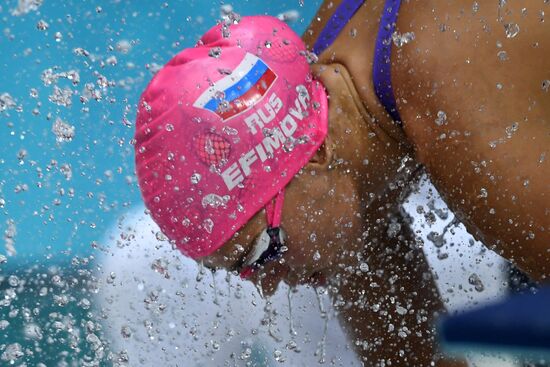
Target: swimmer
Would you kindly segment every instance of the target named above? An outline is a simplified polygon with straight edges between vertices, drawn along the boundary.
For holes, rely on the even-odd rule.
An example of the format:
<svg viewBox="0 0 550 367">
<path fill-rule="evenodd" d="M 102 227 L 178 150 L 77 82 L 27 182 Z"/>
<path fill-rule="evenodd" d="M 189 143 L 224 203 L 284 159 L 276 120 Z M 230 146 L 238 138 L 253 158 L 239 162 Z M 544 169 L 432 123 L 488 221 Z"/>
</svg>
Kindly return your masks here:
<svg viewBox="0 0 550 367">
<path fill-rule="evenodd" d="M 259 284 L 267 296 L 282 280 L 291 285 L 303 283 L 327 283 L 343 323 L 364 362 L 374 365 L 463 365 L 458 361 L 441 360 L 436 350 L 431 321 L 443 309 L 419 245 L 404 224 L 398 209 L 400 199 L 406 194 L 422 163 L 455 211 L 478 237 L 491 247 L 501 251 L 538 279 L 544 278 L 545 201 L 532 201 L 533 190 L 544 197 L 543 170 L 549 170 L 543 161 L 540 165 L 526 161 L 548 138 L 543 99 L 545 95 L 533 89 L 528 112 L 541 126 L 536 135 L 523 118 L 531 145 L 518 151 L 510 142 L 527 140 L 518 127 L 501 141 L 493 136 L 502 122 L 494 117 L 511 111 L 490 102 L 486 84 L 492 81 L 482 62 L 469 74 L 452 63 L 455 78 L 447 70 L 438 75 L 429 51 L 441 28 L 427 30 L 421 25 L 429 21 L 406 14 L 413 1 L 402 5 L 396 30 L 403 32 L 413 23 L 418 50 L 407 45 L 393 51 L 391 77 L 395 91 L 396 104 L 386 109 L 377 97 L 369 67 L 373 62 L 373 50 L 365 45 L 375 45 L 383 2 L 372 1 L 361 4 L 319 56 L 319 60 L 309 68 L 304 43 L 283 23 L 269 17 L 245 17 L 230 24 L 219 24 L 204 35 L 196 47 L 179 52 L 153 79 L 140 99 L 136 136 L 136 169 L 144 200 L 153 218 L 181 252 L 213 268 L 226 268 Z M 448 104 L 455 87 L 443 88 L 439 79 L 454 87 L 453 80 L 472 90 L 451 110 Z M 328 22 L 338 5 L 323 4 L 316 19 Z M 314 45 L 324 26 L 314 22 L 304 39 Z M 510 191 L 518 176 L 530 181 L 525 192 Z M 522 230 L 529 240 L 516 244 L 514 253 L 507 236 L 521 236 Z M 506 79 L 521 86 L 526 75 L 515 76 L 509 70 Z M 513 200 L 515 204 L 500 212 L 503 200 Z M 497 139 L 497 153 L 490 147 L 488 139 Z M 492 22 L 479 7 L 476 15 Z M 518 52 L 504 41 L 510 56 Z M 521 88 L 527 96 L 532 90 Z"/>
</svg>

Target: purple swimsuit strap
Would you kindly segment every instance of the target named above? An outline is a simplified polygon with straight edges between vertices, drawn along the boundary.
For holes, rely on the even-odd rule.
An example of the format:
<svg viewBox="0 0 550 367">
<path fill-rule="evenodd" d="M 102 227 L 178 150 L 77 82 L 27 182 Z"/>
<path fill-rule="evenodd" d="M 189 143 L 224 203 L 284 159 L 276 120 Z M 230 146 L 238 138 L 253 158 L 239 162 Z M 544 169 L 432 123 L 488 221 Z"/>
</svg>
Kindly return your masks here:
<svg viewBox="0 0 550 367">
<path fill-rule="evenodd" d="M 321 31 L 313 47 L 313 52 L 317 55 L 319 55 L 333 42 L 344 27 L 353 16 L 365 0 L 344 0 L 338 7 L 325 26 Z"/>
<path fill-rule="evenodd" d="M 400 123 L 401 121 L 397 108 L 391 81 L 391 59 L 392 37 L 395 27 L 399 9 L 401 4 L 401 0 L 386 0 L 379 27 L 375 48 L 373 64 L 373 81 L 375 92 L 381 102 L 394 121 Z M 319 55 L 333 42 L 344 27 L 357 11 L 365 0 L 343 0 L 322 30 L 313 47 L 313 53 Z"/>
<path fill-rule="evenodd" d="M 395 122 L 401 123 L 401 119 L 398 112 L 394 93 L 391 80 L 391 64 L 392 36 L 395 30 L 396 23 L 399 9 L 401 4 L 401 0 L 386 0 L 383 12 L 381 18 L 376 43 L 373 64 L 373 81 L 376 94 L 382 104 Z"/>
</svg>

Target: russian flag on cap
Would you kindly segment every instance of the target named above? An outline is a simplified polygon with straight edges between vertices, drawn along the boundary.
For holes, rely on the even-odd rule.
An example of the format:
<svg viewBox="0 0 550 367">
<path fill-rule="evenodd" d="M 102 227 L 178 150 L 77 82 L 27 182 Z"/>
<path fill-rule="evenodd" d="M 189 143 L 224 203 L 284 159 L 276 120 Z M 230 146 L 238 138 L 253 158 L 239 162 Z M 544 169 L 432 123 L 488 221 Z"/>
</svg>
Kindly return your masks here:
<svg viewBox="0 0 550 367">
<path fill-rule="evenodd" d="M 247 52 L 242 61 L 230 74 L 218 81 L 201 95 L 194 103 L 193 106 L 199 108 L 207 109 L 215 113 L 224 120 L 226 120 L 246 110 L 253 105 L 265 95 L 278 76 L 259 58 Z"/>
</svg>

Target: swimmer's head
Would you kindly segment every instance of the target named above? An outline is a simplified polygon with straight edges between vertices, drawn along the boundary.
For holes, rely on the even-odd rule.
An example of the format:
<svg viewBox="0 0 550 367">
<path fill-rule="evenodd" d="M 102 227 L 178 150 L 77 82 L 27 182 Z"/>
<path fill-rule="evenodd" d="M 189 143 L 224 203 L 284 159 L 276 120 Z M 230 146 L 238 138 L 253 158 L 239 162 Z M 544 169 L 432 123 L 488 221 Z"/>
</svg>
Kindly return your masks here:
<svg viewBox="0 0 550 367">
<path fill-rule="evenodd" d="M 336 265 L 342 243 L 359 242 L 363 229 L 361 210 L 368 195 L 360 169 L 366 153 L 366 130 L 349 94 L 334 95 L 330 112 L 345 117 L 331 125 L 331 137 L 327 138 L 329 106 L 326 92 L 322 84 L 311 76 L 304 42 L 286 24 L 271 16 L 242 17 L 238 24 L 220 24 L 209 30 L 193 48 L 183 50 L 158 72 L 141 96 L 136 124 L 135 147 L 137 176 L 146 206 L 164 234 L 187 256 L 204 261 L 205 265 L 235 270 L 246 276 L 265 265 L 263 273 L 272 275 L 274 284 L 283 279 L 291 284 L 306 281 L 321 270 Z M 335 104 L 340 97 L 346 105 Z"/>
<path fill-rule="evenodd" d="M 165 235 L 187 256 L 198 258 L 211 254 L 225 243 L 247 222 L 282 190 L 315 153 L 325 138 L 327 130 L 327 99 L 323 86 L 311 78 L 303 41 L 285 24 L 271 16 L 242 17 L 238 24 L 219 24 L 208 31 L 194 48 L 185 49 L 168 62 L 155 76 L 141 96 L 137 118 L 135 140 L 137 173 L 145 204 Z"/>
</svg>

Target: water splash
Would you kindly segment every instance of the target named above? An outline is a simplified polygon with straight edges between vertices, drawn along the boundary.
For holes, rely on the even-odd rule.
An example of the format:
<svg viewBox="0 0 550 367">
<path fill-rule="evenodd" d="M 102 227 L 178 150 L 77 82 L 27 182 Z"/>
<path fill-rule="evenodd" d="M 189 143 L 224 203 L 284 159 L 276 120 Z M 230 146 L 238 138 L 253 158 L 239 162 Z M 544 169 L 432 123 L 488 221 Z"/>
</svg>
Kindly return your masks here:
<svg viewBox="0 0 550 367">
<path fill-rule="evenodd" d="M 216 274 L 215 270 L 210 271 L 212 278 L 212 287 L 214 295 L 214 299 L 213 302 L 214 304 L 219 306 L 220 305 L 218 292 L 216 278 L 215 276 Z"/>
<path fill-rule="evenodd" d="M 21 16 L 29 13 L 33 11 L 37 11 L 40 6 L 42 5 L 43 1 L 44 0 L 19 0 L 16 8 L 12 10 L 11 14 L 15 16 Z"/>
<path fill-rule="evenodd" d="M 64 142 L 71 142 L 75 135 L 75 127 L 57 117 L 52 127 L 52 132 L 55 134 L 57 142 L 63 143 Z"/>
<path fill-rule="evenodd" d="M 324 323 L 323 328 L 323 334 L 321 340 L 318 342 L 317 349 L 314 356 L 319 356 L 318 363 L 322 364 L 326 363 L 326 343 L 328 327 L 328 323 L 329 319 L 327 311 L 323 302 L 321 298 L 321 294 L 325 289 L 320 287 L 320 288 L 316 289 L 316 295 L 319 309 L 321 317 Z"/>
<path fill-rule="evenodd" d="M 265 297 L 265 304 L 264 308 L 265 316 L 263 320 L 262 319 L 262 324 L 266 324 L 268 327 L 268 335 L 272 338 L 278 343 L 282 342 L 284 340 L 283 339 L 275 334 L 274 327 L 276 324 L 272 314 L 274 314 L 273 305 L 270 297 Z M 264 298 L 263 293 L 262 291 L 262 298 Z"/>
<path fill-rule="evenodd" d="M 289 10 L 282 13 L 279 13 L 277 16 L 278 19 L 287 23 L 295 22 L 299 20 L 300 15 L 299 11 L 295 10 Z"/>
<path fill-rule="evenodd" d="M 396 47 L 402 47 L 402 46 L 411 42 L 415 39 L 415 35 L 414 32 L 406 32 L 401 34 L 396 31 L 392 34 L 392 40 Z"/>
<path fill-rule="evenodd" d="M 292 336 L 296 336 L 297 332 L 294 327 L 293 314 L 292 299 L 292 295 L 294 291 L 295 293 L 295 289 L 291 287 L 289 287 L 287 292 L 287 296 L 289 313 L 289 329 L 290 333 Z"/>
<path fill-rule="evenodd" d="M 227 204 L 230 199 L 230 195 L 226 195 L 222 196 L 212 193 L 203 197 L 201 203 L 202 203 L 202 207 L 206 209 L 208 207 L 216 209 L 221 208 L 226 208 Z"/>
<path fill-rule="evenodd" d="M 12 256 L 16 255 L 17 252 L 15 248 L 15 237 L 17 233 L 15 222 L 13 219 L 8 219 L 6 223 L 7 223 L 7 228 L 4 232 L 5 248 L 8 256 Z"/>
<path fill-rule="evenodd" d="M 17 107 L 17 104 L 14 99 L 10 94 L 6 93 L 2 93 L 1 95 L 0 93 L 0 112 L 7 111 L 5 110 L 13 109 Z"/>
</svg>

